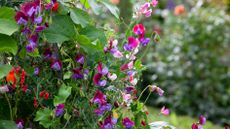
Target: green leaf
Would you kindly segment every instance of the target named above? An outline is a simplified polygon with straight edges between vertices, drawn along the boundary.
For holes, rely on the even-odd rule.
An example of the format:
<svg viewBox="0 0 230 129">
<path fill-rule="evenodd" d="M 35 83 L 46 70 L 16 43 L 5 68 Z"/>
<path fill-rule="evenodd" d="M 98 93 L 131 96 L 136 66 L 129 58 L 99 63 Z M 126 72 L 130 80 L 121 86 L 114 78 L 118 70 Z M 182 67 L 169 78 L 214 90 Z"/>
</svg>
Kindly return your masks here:
<svg viewBox="0 0 230 129">
<path fill-rule="evenodd" d="M 35 52 L 27 53 L 29 56 L 36 57 L 40 57 L 40 55 L 38 49 L 37 48 L 33 51 Z"/>
<path fill-rule="evenodd" d="M 69 16 L 59 15 L 55 16 L 54 16 L 52 20 L 53 20 L 51 24 L 48 28 L 44 30 L 44 35 L 48 42 L 53 43 L 61 43 L 65 41 L 71 40 L 75 34 L 74 25 L 74 24 L 70 18 Z"/>
<path fill-rule="evenodd" d="M 3 52 L 10 52 L 14 54 L 16 54 L 18 47 L 17 49 L 17 44 L 11 37 L 6 35 L 0 34 L 0 53 Z"/>
<path fill-rule="evenodd" d="M 99 29 L 95 28 L 97 27 L 92 26 L 88 26 L 84 28 L 79 32 L 82 36 L 83 35 L 87 36 L 87 38 L 89 38 L 91 42 L 98 40 L 100 41 L 102 47 L 107 43 L 107 39 L 106 38 L 103 30 Z"/>
<path fill-rule="evenodd" d="M 99 15 L 100 13 L 101 8 L 96 0 L 88 0 L 89 4 L 93 11 L 96 15 Z"/>
<path fill-rule="evenodd" d="M 36 115 L 34 120 L 37 121 L 39 121 L 39 125 L 40 124 L 46 128 L 49 128 L 52 124 L 52 119 L 51 118 L 52 112 L 53 111 L 47 108 L 45 108 L 45 109 L 37 111 Z"/>
<path fill-rule="evenodd" d="M 97 51 L 101 51 L 101 53 L 103 49 L 101 45 L 100 46 L 100 42 L 97 42 L 93 44 L 90 40 L 89 38 L 88 38 L 84 35 L 78 35 L 76 38 L 77 41 L 85 51 L 85 52 L 90 53 L 95 53 Z"/>
<path fill-rule="evenodd" d="M 9 73 L 12 68 L 12 66 L 10 65 L 1 65 L 0 63 L 0 79 L 4 77 Z"/>
<path fill-rule="evenodd" d="M 70 16 L 73 21 L 75 24 L 79 24 L 83 27 L 84 27 L 89 24 L 91 20 L 89 14 L 86 12 L 78 8 L 73 8 L 75 9 L 71 9 L 70 12 Z"/>
<path fill-rule="evenodd" d="M 4 120 L 0 120 L 0 129 L 17 129 L 16 125 L 14 121 Z"/>
<path fill-rule="evenodd" d="M 80 0 L 80 1 L 84 6 L 87 10 L 90 6 L 88 0 Z"/>
<path fill-rule="evenodd" d="M 19 27 L 14 19 L 15 13 L 15 11 L 11 8 L 6 7 L 2 7 L 1 9 L 0 7 L 0 33 L 2 34 L 11 35 L 19 29 Z"/>
<path fill-rule="evenodd" d="M 100 1 L 100 2 L 105 5 L 106 9 L 107 7 L 111 13 L 118 19 L 119 19 L 119 8 L 118 10 L 117 6 L 114 5 L 105 0 L 104 0 Z"/>
<path fill-rule="evenodd" d="M 59 104 L 65 103 L 66 99 L 68 98 L 71 93 L 71 87 L 68 87 L 64 85 L 62 85 L 59 90 L 58 95 L 59 96 L 55 96 L 54 100 L 54 104 L 55 106 Z"/>
</svg>

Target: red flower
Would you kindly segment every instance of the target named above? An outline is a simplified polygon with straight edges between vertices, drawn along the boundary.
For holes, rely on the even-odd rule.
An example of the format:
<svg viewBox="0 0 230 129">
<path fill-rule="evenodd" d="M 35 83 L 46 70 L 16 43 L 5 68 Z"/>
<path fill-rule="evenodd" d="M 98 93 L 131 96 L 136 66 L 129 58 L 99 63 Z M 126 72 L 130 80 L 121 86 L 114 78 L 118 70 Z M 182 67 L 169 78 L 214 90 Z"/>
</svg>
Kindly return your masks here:
<svg viewBox="0 0 230 129">
<path fill-rule="evenodd" d="M 133 28 L 133 32 L 137 35 L 144 35 L 145 31 L 145 26 L 144 28 L 143 24 L 136 24 Z"/>
<path fill-rule="evenodd" d="M 146 126 L 146 122 L 142 120 L 141 122 L 142 126 Z"/>
<path fill-rule="evenodd" d="M 25 73 L 24 69 L 22 69 L 20 77 L 21 78 L 20 83 L 21 87 L 23 87 L 25 82 L 26 75 L 26 71 Z"/>
<path fill-rule="evenodd" d="M 55 3 L 54 4 L 52 8 L 52 11 L 57 12 L 58 11 L 59 3 L 57 2 Z"/>
<path fill-rule="evenodd" d="M 195 123 L 193 123 L 191 128 L 194 129 L 198 129 L 198 125 Z"/>
<path fill-rule="evenodd" d="M 43 90 L 44 91 L 40 92 L 39 96 L 42 98 L 45 98 L 43 99 L 48 100 L 49 96 L 49 93 L 47 91 Z"/>
<path fill-rule="evenodd" d="M 34 103 L 33 101 L 34 108 L 37 108 L 38 106 L 37 100 L 35 96 L 34 98 Z"/>
</svg>

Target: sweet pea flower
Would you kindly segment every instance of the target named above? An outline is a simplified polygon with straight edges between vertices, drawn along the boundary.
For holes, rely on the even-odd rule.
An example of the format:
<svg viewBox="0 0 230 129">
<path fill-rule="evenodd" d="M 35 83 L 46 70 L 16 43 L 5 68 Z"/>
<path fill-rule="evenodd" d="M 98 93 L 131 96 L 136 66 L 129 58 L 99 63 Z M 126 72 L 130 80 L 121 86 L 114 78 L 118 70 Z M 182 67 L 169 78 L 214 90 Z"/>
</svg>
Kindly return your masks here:
<svg viewBox="0 0 230 129">
<path fill-rule="evenodd" d="M 134 127 L 134 122 L 127 117 L 123 118 L 122 121 L 123 127 L 124 125 L 126 129 L 132 129 L 133 125 Z"/>
<path fill-rule="evenodd" d="M 156 7 L 158 3 L 158 0 L 152 0 L 151 5 L 152 3 L 153 7 Z"/>
<path fill-rule="evenodd" d="M 75 61 L 82 65 L 84 64 L 85 60 L 84 56 L 81 54 L 77 54 L 75 58 Z"/>
<path fill-rule="evenodd" d="M 193 129 L 198 129 L 198 125 L 195 123 L 193 123 L 191 127 Z"/>
<path fill-rule="evenodd" d="M 9 92 L 9 89 L 7 85 L 3 85 L 5 86 L 0 86 L 0 93 L 5 93 Z"/>
<path fill-rule="evenodd" d="M 161 113 L 166 116 L 169 115 L 170 112 L 169 109 L 165 108 L 165 107 L 164 105 L 161 109 Z"/>
<path fill-rule="evenodd" d="M 126 64 L 123 64 L 120 68 L 121 71 L 125 71 L 126 70 L 134 68 L 133 67 L 133 61 L 130 62 Z"/>
<path fill-rule="evenodd" d="M 50 59 L 52 56 L 52 52 L 50 48 L 46 48 L 43 54 L 44 58 L 46 59 Z"/>
<path fill-rule="evenodd" d="M 113 129 L 113 124 L 114 126 L 117 122 L 116 118 L 113 118 L 111 114 L 102 122 L 100 122 L 99 127 L 100 125 L 100 129 Z"/>
<path fill-rule="evenodd" d="M 34 21 L 36 24 L 40 24 L 42 21 L 42 16 L 39 16 L 35 18 Z"/>
<path fill-rule="evenodd" d="M 54 63 L 51 64 L 51 68 L 56 71 L 60 71 L 62 67 L 62 64 L 60 60 L 56 60 L 52 62 Z"/>
<path fill-rule="evenodd" d="M 127 103 L 129 103 L 129 102 L 131 99 L 131 94 L 122 93 L 123 101 Z"/>
<path fill-rule="evenodd" d="M 163 90 L 155 85 L 153 85 L 149 87 L 151 92 L 155 92 L 156 91 L 157 92 L 159 96 L 163 96 L 164 92 Z"/>
<path fill-rule="evenodd" d="M 139 36 L 140 35 L 144 35 L 145 31 L 145 28 L 143 24 L 136 24 L 133 28 L 133 32 L 137 35 Z"/>
<path fill-rule="evenodd" d="M 63 115 L 64 111 L 64 109 L 65 105 L 63 104 L 58 104 L 56 107 L 55 112 L 55 116 L 58 117 Z"/>
<path fill-rule="evenodd" d="M 116 58 L 122 58 L 123 56 L 123 54 L 116 48 L 112 48 L 110 51 L 111 54 Z"/>
<path fill-rule="evenodd" d="M 150 8 L 150 3 L 147 2 L 143 4 L 140 9 L 140 12 L 146 16 L 146 17 L 150 17 L 152 12 L 152 9 L 148 9 Z"/>
<path fill-rule="evenodd" d="M 28 21 L 28 18 L 23 12 L 19 11 L 17 13 L 16 11 L 15 19 L 17 23 L 17 24 L 22 25 L 26 25 Z"/>
<path fill-rule="evenodd" d="M 98 116 L 102 116 L 106 111 L 110 111 L 112 109 L 112 105 L 107 103 L 107 104 L 102 105 L 97 109 L 94 111 L 97 115 Z"/>
<path fill-rule="evenodd" d="M 106 95 L 105 95 L 99 90 L 97 90 L 94 96 L 91 100 L 92 103 L 102 105 L 106 104 Z"/>
<path fill-rule="evenodd" d="M 138 41 L 140 41 L 143 46 L 149 45 L 147 44 L 150 42 L 150 38 L 142 38 Z"/>
<path fill-rule="evenodd" d="M 24 121 L 21 119 L 17 119 L 16 122 L 16 127 L 19 129 L 23 129 L 24 128 L 23 124 L 24 126 Z"/>
<path fill-rule="evenodd" d="M 139 41 L 135 38 L 131 36 L 128 38 L 128 44 L 125 44 L 123 48 L 127 51 L 130 51 L 138 47 L 139 43 Z"/>
<path fill-rule="evenodd" d="M 202 114 L 199 118 L 199 124 L 204 125 L 206 123 L 206 119 Z"/>
<path fill-rule="evenodd" d="M 83 79 L 84 77 L 84 75 L 82 73 L 82 68 L 75 68 L 74 70 L 73 68 L 73 73 L 72 78 L 75 79 Z"/>
<path fill-rule="evenodd" d="M 40 72 L 39 66 L 38 68 L 37 66 L 34 70 L 34 75 L 38 75 Z"/>
<path fill-rule="evenodd" d="M 35 28 L 35 32 L 41 32 L 47 27 L 43 26 L 38 26 Z"/>
<path fill-rule="evenodd" d="M 117 76 L 114 72 L 113 74 L 109 73 L 108 73 L 107 77 L 112 81 L 113 81 L 117 79 Z"/>
</svg>

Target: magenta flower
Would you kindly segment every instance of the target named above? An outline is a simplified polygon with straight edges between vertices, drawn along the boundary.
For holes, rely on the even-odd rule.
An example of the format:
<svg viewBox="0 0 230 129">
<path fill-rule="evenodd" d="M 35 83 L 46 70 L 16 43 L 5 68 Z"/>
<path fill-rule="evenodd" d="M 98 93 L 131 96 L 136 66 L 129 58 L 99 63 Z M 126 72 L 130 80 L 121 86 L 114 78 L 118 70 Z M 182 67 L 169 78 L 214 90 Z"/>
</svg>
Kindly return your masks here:
<svg viewBox="0 0 230 129">
<path fill-rule="evenodd" d="M 62 64 L 60 60 L 56 60 L 52 62 L 54 63 L 51 64 L 51 68 L 56 71 L 60 71 L 62 67 Z"/>
<path fill-rule="evenodd" d="M 23 12 L 19 11 L 17 13 L 16 11 L 15 19 L 17 23 L 17 24 L 22 25 L 26 25 L 28 21 L 28 18 Z"/>
<path fill-rule="evenodd" d="M 17 119 L 16 121 L 16 125 L 18 129 L 23 129 L 24 128 L 23 124 L 24 126 L 24 121 L 21 119 Z"/>
<path fill-rule="evenodd" d="M 126 129 L 132 129 L 133 125 L 134 127 L 134 122 L 127 117 L 123 118 L 122 121 L 123 127 L 124 125 Z"/>
<path fill-rule="evenodd" d="M 194 129 L 198 129 L 198 125 L 195 123 L 193 123 L 191 128 Z"/>
<path fill-rule="evenodd" d="M 98 73 L 94 75 L 93 80 L 93 81 L 95 85 L 99 85 L 99 82 L 102 77 L 102 74 Z"/>
<path fill-rule="evenodd" d="M 168 116 L 170 112 L 169 109 L 165 108 L 165 107 L 164 105 L 161 109 L 161 112 L 162 114 L 167 116 L 167 114 Z"/>
<path fill-rule="evenodd" d="M 105 95 L 99 90 L 97 90 L 94 96 L 91 100 L 91 102 L 94 102 L 92 103 L 102 105 L 106 104 L 106 95 Z"/>
<path fill-rule="evenodd" d="M 20 31 L 25 35 L 32 33 L 31 32 L 31 30 L 29 28 L 26 27 Z"/>
<path fill-rule="evenodd" d="M 38 6 L 36 2 L 27 2 L 25 3 L 21 6 L 22 13 L 23 12 L 26 16 L 30 17 L 36 13 L 37 13 L 37 5 L 39 8 L 39 4 Z"/>
<path fill-rule="evenodd" d="M 35 32 L 39 32 L 43 31 L 46 27 L 44 26 L 38 26 L 35 28 Z"/>
<path fill-rule="evenodd" d="M 199 123 L 200 125 L 204 125 L 206 123 L 206 119 L 202 114 L 199 118 Z"/>
<path fill-rule="evenodd" d="M 27 52 L 33 52 L 35 50 L 36 46 L 36 44 L 32 43 L 30 43 L 26 45 L 26 48 Z"/>
<path fill-rule="evenodd" d="M 85 60 L 84 56 L 81 54 L 77 54 L 75 58 L 75 61 L 78 62 L 78 63 L 83 65 Z"/>
<path fill-rule="evenodd" d="M 55 113 L 56 117 L 62 116 L 64 112 L 65 105 L 63 104 L 59 104 L 56 106 Z"/>
<path fill-rule="evenodd" d="M 125 89 L 126 93 L 129 94 L 135 90 L 134 86 L 127 86 Z"/>
<path fill-rule="evenodd" d="M 75 68 L 74 70 L 73 68 L 73 73 L 72 78 L 75 79 L 83 79 L 84 77 L 84 75 L 82 73 L 82 68 Z"/>
<path fill-rule="evenodd" d="M 138 48 L 139 42 L 140 41 L 136 40 L 137 39 L 133 37 L 129 37 L 128 40 L 128 44 L 126 44 L 125 43 L 124 48 L 126 51 L 130 51 L 136 48 L 137 46 Z"/>
<path fill-rule="evenodd" d="M 113 129 L 113 124 L 114 126 L 117 122 L 117 119 L 112 117 L 111 113 L 102 123 L 101 121 L 99 127 L 100 125 L 100 129 Z"/>
<path fill-rule="evenodd" d="M 43 54 L 44 58 L 46 59 L 50 59 L 52 56 L 52 52 L 50 48 L 46 48 Z"/>
<path fill-rule="evenodd" d="M 144 28 L 143 24 L 136 24 L 133 28 L 133 32 L 137 35 L 144 35 L 145 31 L 145 26 Z"/>
<path fill-rule="evenodd" d="M 130 62 L 126 64 L 123 64 L 120 68 L 121 71 L 125 71 L 126 70 L 134 68 L 133 67 L 133 61 Z"/>
<path fill-rule="evenodd" d="M 105 86 L 107 83 L 107 81 L 105 80 L 101 80 L 102 77 L 107 75 L 108 73 L 108 68 L 107 67 L 103 67 L 102 63 L 98 63 L 97 69 L 98 73 L 95 74 L 93 78 L 93 81 L 95 85 L 101 86 Z"/>
<path fill-rule="evenodd" d="M 152 3 L 153 7 L 156 7 L 158 3 L 158 0 L 152 0 Z"/>
</svg>

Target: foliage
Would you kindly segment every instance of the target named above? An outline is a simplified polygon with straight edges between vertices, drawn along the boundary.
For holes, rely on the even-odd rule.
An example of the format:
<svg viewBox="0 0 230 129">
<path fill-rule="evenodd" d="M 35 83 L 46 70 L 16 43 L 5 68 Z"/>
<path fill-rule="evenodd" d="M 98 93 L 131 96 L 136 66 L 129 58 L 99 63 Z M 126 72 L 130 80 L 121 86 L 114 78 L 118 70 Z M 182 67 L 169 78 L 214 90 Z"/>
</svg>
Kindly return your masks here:
<svg viewBox="0 0 230 129">
<path fill-rule="evenodd" d="M 167 103 L 175 110 L 179 113 L 193 115 L 198 115 L 204 112 L 208 119 L 223 124 L 224 122 L 229 124 L 230 109 L 229 108 L 230 100 L 229 87 L 230 82 L 229 55 L 230 39 L 229 35 L 230 31 L 229 24 L 229 18 L 225 13 L 223 9 L 215 8 L 193 7 L 190 12 L 188 9 L 185 13 L 178 16 L 171 14 L 165 17 L 164 32 L 165 36 L 160 44 L 153 50 L 158 52 L 148 53 L 146 62 L 152 62 L 147 65 L 150 70 L 143 73 L 148 80 L 154 81 L 166 91 L 166 96 L 157 100 L 153 99 L 148 103 L 155 104 Z M 148 84 L 148 81 L 143 82 Z"/>
<path fill-rule="evenodd" d="M 127 29 L 126 38 L 122 37 L 119 32 L 111 31 L 99 25 L 91 16 L 91 8 L 97 16 L 101 10 L 100 7 L 107 8 L 110 13 L 119 21 L 119 11 L 117 7 L 106 0 L 100 0 L 96 1 L 92 0 L 68 1 L 47 0 L 47 1 L 34 0 L 24 2 L 16 9 L 8 8 L 14 5 L 6 1 L 5 5 L 10 6 L 0 8 L 0 47 L 1 57 L 3 60 L 0 66 L 0 99 L 1 103 L 0 112 L 0 119 L 12 121 L 0 121 L 0 127 L 5 128 L 14 128 L 16 125 L 18 129 L 29 128 L 74 128 L 99 128 L 103 129 L 122 128 L 130 129 L 133 128 L 149 128 L 146 110 L 143 103 L 139 101 L 142 96 L 143 92 L 138 96 L 136 86 L 141 72 L 144 68 L 140 59 L 137 58 L 137 54 L 140 49 L 145 49 L 149 43 L 157 42 L 159 38 L 158 34 L 153 33 L 151 37 L 146 37 L 145 32 L 145 28 L 143 24 L 136 24 L 142 18 L 142 14 L 150 16 L 153 8 L 157 5 L 158 1 L 153 0 L 154 4 L 149 2 L 144 3 L 136 13 L 138 17 L 135 17 Z M 162 90 L 158 87 L 150 85 L 144 90 L 150 89 L 154 92 L 163 95 Z M 164 107 L 161 113 L 165 115 L 169 114 L 169 110 Z M 122 114 L 124 110 L 132 116 L 126 116 Z M 112 35 L 105 35 L 108 33 Z"/>
</svg>

